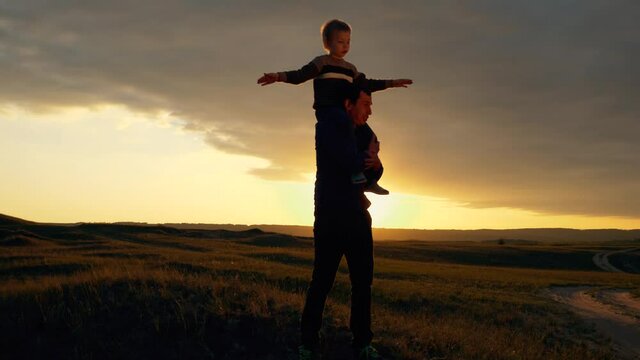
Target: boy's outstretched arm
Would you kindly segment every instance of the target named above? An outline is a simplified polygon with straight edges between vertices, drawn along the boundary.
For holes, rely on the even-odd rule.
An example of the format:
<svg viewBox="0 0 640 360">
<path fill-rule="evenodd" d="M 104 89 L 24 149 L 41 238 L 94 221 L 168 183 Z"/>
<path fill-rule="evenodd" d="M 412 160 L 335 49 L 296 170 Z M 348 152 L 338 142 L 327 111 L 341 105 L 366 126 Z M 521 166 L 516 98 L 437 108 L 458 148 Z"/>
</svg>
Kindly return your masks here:
<svg viewBox="0 0 640 360">
<path fill-rule="evenodd" d="M 400 79 L 388 80 L 368 79 L 364 73 L 358 73 L 358 74 L 354 82 L 360 87 L 369 89 L 372 92 L 383 90 L 388 88 L 399 87 L 406 87 L 414 82 L 410 79 Z"/>
<path fill-rule="evenodd" d="M 318 60 L 314 59 L 308 64 L 297 70 L 273 73 L 264 73 L 264 75 L 258 79 L 257 83 L 263 86 L 271 84 L 275 82 L 284 82 L 292 84 L 299 84 L 316 77 L 319 73 L 320 66 L 317 64 Z"/>
<path fill-rule="evenodd" d="M 390 87 L 402 87 L 406 88 L 408 84 L 409 85 L 414 83 L 413 82 L 411 79 L 394 79 L 396 80 L 392 80 L 392 86 Z"/>
<path fill-rule="evenodd" d="M 257 83 L 262 85 L 263 86 L 271 84 L 278 81 L 279 77 L 278 73 L 264 73 L 264 75 L 257 80 Z"/>
</svg>

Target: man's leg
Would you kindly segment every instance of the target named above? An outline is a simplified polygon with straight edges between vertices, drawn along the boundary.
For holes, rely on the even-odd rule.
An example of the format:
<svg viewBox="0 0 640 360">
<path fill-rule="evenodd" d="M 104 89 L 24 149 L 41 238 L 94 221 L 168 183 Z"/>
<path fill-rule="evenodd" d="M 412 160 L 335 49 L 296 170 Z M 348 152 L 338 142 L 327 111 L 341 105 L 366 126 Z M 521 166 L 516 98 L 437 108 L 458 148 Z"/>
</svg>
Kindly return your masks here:
<svg viewBox="0 0 640 360">
<path fill-rule="evenodd" d="M 340 236 L 341 226 L 330 219 L 322 219 L 316 218 L 314 225 L 314 265 L 311 282 L 307 290 L 305 303 L 301 320 L 301 341 L 303 345 L 309 348 L 315 348 L 318 344 L 323 312 L 327 296 L 333 285 L 338 267 L 342 256 L 342 249 L 338 245 L 345 235 Z"/>
<path fill-rule="evenodd" d="M 367 210 L 355 218 L 349 233 L 349 237 L 345 253 L 348 265 L 352 288 L 351 299 L 351 310 L 350 327 L 353 334 L 353 346 L 359 348 L 367 345 L 371 342 L 373 335 L 371 328 L 371 288 L 373 277 L 373 242 L 371 228 L 371 218 Z"/>
</svg>

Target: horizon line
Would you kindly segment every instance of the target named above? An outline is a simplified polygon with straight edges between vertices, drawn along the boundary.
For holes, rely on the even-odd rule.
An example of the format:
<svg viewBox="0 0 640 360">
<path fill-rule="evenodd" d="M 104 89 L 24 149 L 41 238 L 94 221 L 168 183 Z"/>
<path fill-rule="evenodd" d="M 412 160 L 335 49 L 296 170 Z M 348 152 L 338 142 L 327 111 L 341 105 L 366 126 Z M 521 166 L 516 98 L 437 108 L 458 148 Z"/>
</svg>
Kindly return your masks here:
<svg viewBox="0 0 640 360">
<path fill-rule="evenodd" d="M 155 222 L 133 221 L 115 221 L 111 222 L 105 221 L 87 221 L 65 222 L 46 222 L 30 220 L 10 215 L 4 213 L 0 213 L 0 217 L 5 217 L 38 224 L 57 225 L 96 224 L 133 224 L 156 225 L 204 225 L 227 226 L 243 226 L 248 227 L 271 226 L 304 227 L 313 228 L 313 225 L 287 224 L 268 224 L 264 223 L 260 224 L 228 223 L 181 222 Z M 536 227 L 514 228 L 481 228 L 467 229 L 445 228 L 399 228 L 377 227 L 372 227 L 372 229 L 383 230 L 428 231 L 495 231 L 518 230 L 563 230 L 586 231 L 613 231 L 640 231 L 640 228 L 627 229 L 615 228 L 577 228 L 555 227 Z"/>
</svg>

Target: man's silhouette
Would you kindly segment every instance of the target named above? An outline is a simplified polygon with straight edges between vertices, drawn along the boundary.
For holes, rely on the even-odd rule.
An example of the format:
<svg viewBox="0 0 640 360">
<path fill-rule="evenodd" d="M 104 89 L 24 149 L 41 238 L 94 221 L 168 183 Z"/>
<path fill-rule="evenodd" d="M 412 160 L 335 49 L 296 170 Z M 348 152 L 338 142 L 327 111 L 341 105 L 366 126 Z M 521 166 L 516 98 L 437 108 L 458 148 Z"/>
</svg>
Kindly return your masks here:
<svg viewBox="0 0 640 360">
<path fill-rule="evenodd" d="M 378 359 L 376 350 L 370 345 L 373 335 L 371 328 L 371 289 L 373 274 L 373 245 L 371 227 L 371 218 L 368 209 L 370 203 L 364 194 L 364 186 L 351 183 L 351 177 L 354 172 L 375 169 L 376 180 L 382 175 L 382 166 L 376 152 L 357 150 L 356 132 L 367 129 L 366 122 L 371 112 L 371 92 L 353 87 L 344 102 L 349 121 L 343 116 L 328 116 L 316 123 L 316 161 L 317 167 L 314 200 L 315 205 L 314 240 L 315 255 L 312 279 L 309 286 L 301 321 L 301 348 L 318 356 L 319 331 L 322 323 L 322 316 L 327 296 L 333 285 L 338 267 L 343 255 L 346 257 L 351 281 L 351 309 L 350 328 L 353 334 L 353 347 L 356 358 L 371 359 Z"/>
</svg>

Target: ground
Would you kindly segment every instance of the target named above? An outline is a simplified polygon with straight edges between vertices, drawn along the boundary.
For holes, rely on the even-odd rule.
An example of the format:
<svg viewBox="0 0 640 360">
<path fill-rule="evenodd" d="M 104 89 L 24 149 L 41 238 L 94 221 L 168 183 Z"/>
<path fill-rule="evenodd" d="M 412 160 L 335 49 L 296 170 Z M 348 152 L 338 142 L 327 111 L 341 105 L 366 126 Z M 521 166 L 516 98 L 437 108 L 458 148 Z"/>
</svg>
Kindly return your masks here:
<svg viewBox="0 0 640 360">
<path fill-rule="evenodd" d="M 242 231 L 177 229 L 165 226 L 114 225 L 110 224 L 44 225 L 3 217 L 0 222 L 0 346 L 8 358 L 33 358 L 98 359 L 131 357 L 167 359 L 296 359 L 299 318 L 313 262 L 313 239 L 253 230 Z M 639 247 L 637 242 L 566 243 L 556 244 L 533 242 L 376 242 L 373 305 L 374 344 L 388 359 L 616 359 L 629 354 L 622 340 L 611 337 L 598 323 L 586 318 L 574 301 L 595 302 L 616 314 L 624 311 L 637 322 L 636 300 L 640 294 L 640 275 L 632 274 L 639 251 L 617 252 Z M 322 351 L 327 359 L 349 359 L 349 272 L 343 261 L 326 307 L 322 335 Z M 618 271 L 604 271 L 592 259 L 602 252 L 612 253 L 606 258 Z"/>
</svg>

